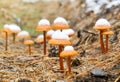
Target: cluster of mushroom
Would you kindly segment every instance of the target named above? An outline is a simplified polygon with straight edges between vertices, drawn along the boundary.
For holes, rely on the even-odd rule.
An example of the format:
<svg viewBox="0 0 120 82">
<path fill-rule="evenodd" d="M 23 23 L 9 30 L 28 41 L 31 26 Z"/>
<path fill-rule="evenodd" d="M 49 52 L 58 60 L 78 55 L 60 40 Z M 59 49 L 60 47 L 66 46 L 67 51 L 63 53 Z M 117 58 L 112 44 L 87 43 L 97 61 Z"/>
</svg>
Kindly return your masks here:
<svg viewBox="0 0 120 82">
<path fill-rule="evenodd" d="M 107 53 L 108 51 L 108 36 L 114 34 L 114 32 L 110 30 L 111 26 L 109 22 L 105 19 L 102 18 L 98 20 L 97 21 L 94 27 L 94 29 L 101 31 L 100 32 L 100 41 L 102 52 L 103 53 Z M 106 35 L 106 48 L 105 48 L 103 39 L 103 35 Z"/>
<path fill-rule="evenodd" d="M 72 34 L 70 35 L 74 34 L 74 31 L 71 29 L 70 30 L 67 22 L 64 18 L 60 17 L 59 17 L 55 19 L 53 25 L 51 26 L 49 21 L 46 19 L 41 19 L 38 23 L 38 27 L 37 25 L 36 31 L 43 31 L 43 35 L 39 35 L 35 41 L 38 43 L 39 43 L 43 42 L 44 44 L 44 55 L 46 55 L 46 39 L 49 40 L 51 39 L 51 36 L 56 32 L 53 30 L 57 30 L 68 29 L 71 31 L 72 30 Z M 71 32 L 67 31 L 67 32 L 65 30 L 65 33 L 70 32 L 68 34 L 68 36 Z M 42 36 L 44 37 L 39 37 Z"/>
<path fill-rule="evenodd" d="M 12 24 L 8 25 L 10 24 L 5 24 L 2 30 L 4 33 L 5 31 L 6 43 L 5 50 L 9 49 L 8 48 L 8 35 L 11 34 L 13 35 L 13 43 L 15 43 L 16 38 L 16 34 L 20 32 L 21 30 L 19 26 L 15 24 Z"/>
<path fill-rule="evenodd" d="M 13 38 L 13 42 L 15 45 L 16 39 L 16 37 L 19 38 L 19 39 L 24 41 L 24 45 L 25 44 L 29 46 L 29 54 L 31 54 L 31 46 L 30 45 L 34 43 L 31 39 L 31 41 L 27 39 L 30 37 L 30 36 L 28 32 L 26 31 L 21 31 L 21 29 L 18 25 L 14 24 L 5 24 L 2 30 L 5 34 L 6 39 L 6 43 L 5 50 L 8 50 L 8 35 L 12 34 Z"/>
<path fill-rule="evenodd" d="M 43 35 L 39 35 L 36 40 L 36 42 L 40 42 L 44 41 L 44 55 L 46 55 L 46 39 L 50 41 L 47 42 L 51 45 L 58 45 L 59 47 L 59 54 L 60 68 L 61 71 L 64 71 L 63 62 L 63 56 L 60 56 L 60 54 L 62 51 L 64 46 L 67 45 L 71 45 L 70 38 L 70 37 L 74 35 L 74 31 L 71 29 L 69 29 L 69 27 L 68 23 L 64 18 L 60 17 L 59 17 L 55 19 L 53 24 L 51 25 L 53 26 L 50 26 L 50 22 L 46 19 L 43 19 L 39 21 L 38 26 L 36 30 L 39 31 L 43 31 Z M 47 30 L 47 34 L 46 32 Z M 57 31 L 54 31 L 55 30 Z"/>
</svg>

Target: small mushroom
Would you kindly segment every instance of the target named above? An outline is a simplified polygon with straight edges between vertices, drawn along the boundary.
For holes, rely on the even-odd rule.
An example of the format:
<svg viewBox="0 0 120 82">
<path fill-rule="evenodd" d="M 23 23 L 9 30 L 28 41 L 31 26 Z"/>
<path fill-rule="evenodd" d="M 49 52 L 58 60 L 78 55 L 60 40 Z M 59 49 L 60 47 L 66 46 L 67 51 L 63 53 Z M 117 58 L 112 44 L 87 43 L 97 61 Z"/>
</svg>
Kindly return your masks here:
<svg viewBox="0 0 120 82">
<path fill-rule="evenodd" d="M 73 29 L 65 29 L 61 31 L 66 34 L 70 37 L 72 37 L 75 33 Z"/>
<path fill-rule="evenodd" d="M 35 40 L 36 43 L 40 43 L 44 42 L 43 38 L 45 37 L 43 35 L 39 35 Z"/>
<path fill-rule="evenodd" d="M 21 30 L 19 26 L 15 24 L 10 24 L 9 27 L 10 25 L 10 30 L 13 36 L 13 43 L 15 43 L 16 38 L 16 34 L 20 32 Z"/>
<path fill-rule="evenodd" d="M 6 41 L 5 50 L 8 50 L 8 35 L 10 32 L 9 25 L 7 24 L 5 24 L 2 30 L 4 32 L 5 32 Z"/>
<path fill-rule="evenodd" d="M 62 57 L 60 57 L 60 53 L 62 52 L 62 49 L 64 45 L 70 45 L 71 43 L 69 40 L 69 38 L 66 34 L 62 33 L 59 29 L 58 31 L 54 31 L 56 32 L 52 35 L 52 37 L 51 41 L 50 39 L 48 43 L 52 45 L 58 45 L 59 47 L 59 56 L 60 66 L 60 70 L 64 71 L 62 70 L 64 70 Z"/>
<path fill-rule="evenodd" d="M 77 54 L 77 53 L 72 46 L 67 46 L 63 49 L 65 50 L 60 53 L 60 57 L 67 57 L 68 59 L 68 69 L 70 75 L 71 73 L 71 58 L 72 56 L 76 56 Z"/>
<path fill-rule="evenodd" d="M 25 43 L 24 44 L 28 45 L 29 55 L 31 55 L 31 45 L 35 43 L 31 40 L 27 40 L 23 42 Z"/>
<path fill-rule="evenodd" d="M 51 29 L 50 24 L 50 22 L 46 19 L 41 19 L 38 24 L 38 28 L 37 26 L 36 31 L 43 31 L 44 39 L 44 55 L 46 55 L 46 31 L 50 30 Z"/>
<path fill-rule="evenodd" d="M 53 25 L 52 26 L 53 29 L 56 30 L 68 29 L 69 27 L 68 22 L 62 17 L 57 17 L 54 21 Z"/>
<path fill-rule="evenodd" d="M 29 38 L 30 38 L 30 36 L 28 32 L 26 31 L 22 31 L 17 34 L 17 38 L 18 38 L 23 40 L 24 43 L 24 40 Z"/>
<path fill-rule="evenodd" d="M 106 54 L 108 51 L 108 42 L 109 38 L 108 40 L 109 36 L 109 35 L 113 35 L 114 33 L 115 32 L 108 30 L 106 30 L 102 32 L 102 35 L 106 35 Z"/>
<path fill-rule="evenodd" d="M 50 40 L 52 35 L 52 33 L 53 35 L 55 31 L 54 30 L 50 30 L 47 32 L 47 36 L 46 36 L 48 40 Z"/>
<path fill-rule="evenodd" d="M 104 45 L 102 32 L 107 29 L 111 28 L 111 26 L 109 22 L 105 19 L 102 18 L 98 20 L 97 21 L 94 27 L 93 28 L 100 31 L 100 41 L 102 52 L 103 53 L 105 53 L 105 50 Z"/>
</svg>

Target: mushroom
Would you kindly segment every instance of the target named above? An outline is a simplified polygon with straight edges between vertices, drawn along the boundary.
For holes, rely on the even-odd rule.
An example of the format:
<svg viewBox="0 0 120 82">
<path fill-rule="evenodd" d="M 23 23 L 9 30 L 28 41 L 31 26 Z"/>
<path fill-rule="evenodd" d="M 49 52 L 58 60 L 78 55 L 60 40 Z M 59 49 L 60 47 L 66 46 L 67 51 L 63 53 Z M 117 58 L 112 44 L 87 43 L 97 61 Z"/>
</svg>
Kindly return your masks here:
<svg viewBox="0 0 120 82">
<path fill-rule="evenodd" d="M 9 25 L 7 24 L 5 24 L 2 30 L 4 32 L 5 32 L 6 41 L 5 45 L 6 43 L 5 47 L 5 50 L 8 50 L 8 35 L 10 32 Z"/>
<path fill-rule="evenodd" d="M 45 42 L 43 40 L 44 36 L 43 35 L 39 35 L 35 40 L 36 43 L 40 43 Z"/>
<path fill-rule="evenodd" d="M 74 35 L 75 33 L 73 29 L 65 29 L 61 31 L 66 34 L 70 37 Z"/>
<path fill-rule="evenodd" d="M 53 35 L 55 31 L 54 30 L 50 30 L 47 32 L 47 36 L 46 36 L 48 40 L 50 40 L 52 35 L 52 33 Z"/>
<path fill-rule="evenodd" d="M 20 32 L 21 30 L 19 26 L 15 24 L 10 24 L 9 27 L 10 25 L 10 30 L 13 36 L 13 43 L 15 43 L 16 35 L 16 34 Z"/>
<path fill-rule="evenodd" d="M 108 30 L 106 30 L 102 32 L 102 35 L 106 35 L 106 54 L 108 51 L 108 42 L 109 38 L 108 40 L 109 36 L 109 35 L 113 35 L 114 33 L 115 32 Z"/>
<path fill-rule="evenodd" d="M 23 42 L 25 43 L 24 44 L 28 45 L 29 55 L 31 55 L 31 45 L 35 43 L 31 40 L 27 40 Z"/>
<path fill-rule="evenodd" d="M 59 56 L 60 66 L 60 70 L 64 71 L 62 70 L 64 70 L 62 57 L 60 57 L 60 53 L 62 52 L 62 49 L 64 45 L 70 45 L 71 43 L 69 40 L 69 38 L 66 34 L 62 33 L 59 29 L 58 31 L 54 31 L 56 32 L 52 35 L 52 37 L 51 41 L 50 39 L 48 43 L 52 45 L 58 45 L 59 47 Z"/>
<path fill-rule="evenodd" d="M 22 39 L 23 39 L 23 41 L 31 36 L 29 34 L 27 31 L 22 31 L 17 34 L 17 38 Z"/>
<path fill-rule="evenodd" d="M 112 27 L 111 26 L 109 22 L 105 19 L 102 18 L 98 20 L 97 21 L 94 27 L 93 28 L 100 31 L 100 41 L 102 52 L 103 54 L 105 51 L 103 39 L 102 31 L 103 33 L 103 31 L 108 29 Z"/>
<path fill-rule="evenodd" d="M 37 26 L 36 31 L 43 31 L 44 39 L 44 55 L 46 55 L 46 31 L 50 30 L 51 29 L 50 24 L 50 22 L 46 19 L 41 19 L 38 24 L 38 28 Z"/>
<path fill-rule="evenodd" d="M 53 29 L 56 30 L 68 29 L 69 27 L 68 23 L 65 19 L 61 17 L 57 17 L 54 21 L 53 25 L 52 26 Z"/>
<path fill-rule="evenodd" d="M 77 53 L 72 46 L 67 46 L 63 49 L 65 50 L 60 53 L 60 57 L 67 57 L 68 59 L 68 69 L 70 75 L 71 73 L 71 56 L 76 56 L 77 54 Z"/>
</svg>

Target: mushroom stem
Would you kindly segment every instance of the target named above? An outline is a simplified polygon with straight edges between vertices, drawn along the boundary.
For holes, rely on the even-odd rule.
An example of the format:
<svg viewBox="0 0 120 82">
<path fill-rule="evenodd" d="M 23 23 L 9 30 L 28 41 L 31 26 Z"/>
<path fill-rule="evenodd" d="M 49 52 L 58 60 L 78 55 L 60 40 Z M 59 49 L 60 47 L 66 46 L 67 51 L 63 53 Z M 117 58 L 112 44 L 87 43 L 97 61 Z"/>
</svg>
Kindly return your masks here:
<svg viewBox="0 0 120 82">
<path fill-rule="evenodd" d="M 29 55 L 31 55 L 31 45 L 28 45 L 29 49 Z"/>
<path fill-rule="evenodd" d="M 6 37 L 6 41 L 5 50 L 8 50 L 8 34 L 9 33 L 5 32 Z"/>
<path fill-rule="evenodd" d="M 68 60 L 68 71 L 70 75 L 71 73 L 71 57 L 69 55 Z"/>
<path fill-rule="evenodd" d="M 11 34 L 13 35 L 13 43 L 15 43 L 16 35 L 15 33 Z"/>
<path fill-rule="evenodd" d="M 44 37 L 44 55 L 46 55 L 46 31 L 43 31 Z"/>
<path fill-rule="evenodd" d="M 102 52 L 103 54 L 105 51 L 103 39 L 102 31 L 100 31 L 100 41 Z"/>
<path fill-rule="evenodd" d="M 108 40 L 109 36 L 107 34 L 106 36 L 106 54 L 108 51 Z"/>
<path fill-rule="evenodd" d="M 60 70 L 63 71 L 64 70 L 63 63 L 63 59 L 64 58 L 60 57 L 60 53 L 62 52 L 62 47 L 64 47 L 60 45 L 59 48 L 59 53 L 60 65 Z"/>
</svg>

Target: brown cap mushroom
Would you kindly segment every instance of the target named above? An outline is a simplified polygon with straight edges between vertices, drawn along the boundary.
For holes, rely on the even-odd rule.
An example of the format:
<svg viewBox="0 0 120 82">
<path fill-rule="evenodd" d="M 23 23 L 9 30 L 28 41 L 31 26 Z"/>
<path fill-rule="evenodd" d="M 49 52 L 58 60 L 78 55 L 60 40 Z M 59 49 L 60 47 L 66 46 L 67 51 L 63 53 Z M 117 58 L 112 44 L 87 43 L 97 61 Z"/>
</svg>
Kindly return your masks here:
<svg viewBox="0 0 120 82">
<path fill-rule="evenodd" d="M 20 32 L 21 30 L 19 26 L 15 24 L 11 24 L 10 23 L 9 28 L 13 36 L 13 43 L 15 43 L 16 38 L 16 34 Z"/>
<path fill-rule="evenodd" d="M 63 49 L 65 50 L 60 53 L 60 57 L 68 57 L 68 63 L 69 73 L 71 73 L 71 56 L 76 56 L 77 54 L 78 53 L 74 50 L 72 46 L 67 46 Z"/>
<path fill-rule="evenodd" d="M 44 42 L 43 38 L 45 37 L 43 35 L 39 35 L 35 40 L 36 43 L 40 43 Z"/>
<path fill-rule="evenodd" d="M 100 31 L 100 41 L 102 52 L 103 54 L 105 51 L 103 39 L 102 31 L 103 33 L 103 31 L 108 29 L 112 27 L 111 26 L 109 22 L 105 19 L 102 18 L 98 20 L 97 21 L 94 27 L 93 28 Z"/>
<path fill-rule="evenodd" d="M 2 30 L 4 33 L 5 31 L 6 42 L 5 46 L 5 50 L 9 49 L 8 48 L 8 34 L 10 34 L 11 33 L 10 28 L 8 24 L 5 24 Z"/>
<path fill-rule="evenodd" d="M 52 26 L 53 29 L 56 30 L 68 29 L 69 27 L 68 23 L 67 22 L 64 18 L 60 17 L 57 17 L 54 21 L 53 25 Z"/>
<path fill-rule="evenodd" d="M 65 34 L 58 30 L 59 31 L 57 31 L 52 35 L 52 39 L 51 40 L 50 39 L 48 43 L 52 45 L 58 45 L 59 47 L 59 56 L 62 51 L 62 47 L 65 45 L 70 45 L 72 43 L 69 41 L 69 37 Z M 62 57 L 60 57 L 60 70 L 64 71 L 62 70 L 64 70 Z"/>
<path fill-rule="evenodd" d="M 108 51 L 108 42 L 109 38 L 108 40 L 109 36 L 107 35 L 113 35 L 115 33 L 112 31 L 108 30 L 104 30 L 102 33 L 102 35 L 106 35 L 106 54 Z"/>
<path fill-rule="evenodd" d="M 29 55 L 31 55 L 31 45 L 35 43 L 31 40 L 27 40 L 23 42 L 25 43 L 24 44 L 28 45 L 29 49 Z"/>
<path fill-rule="evenodd" d="M 26 31 L 22 31 L 17 34 L 17 38 L 25 40 L 26 39 L 30 38 L 30 36 L 28 32 Z"/>
<path fill-rule="evenodd" d="M 40 20 L 36 29 L 36 31 L 43 31 L 44 39 L 44 55 L 46 55 L 46 31 L 50 30 L 51 29 L 50 24 L 50 23 L 47 19 L 44 19 Z"/>
</svg>

